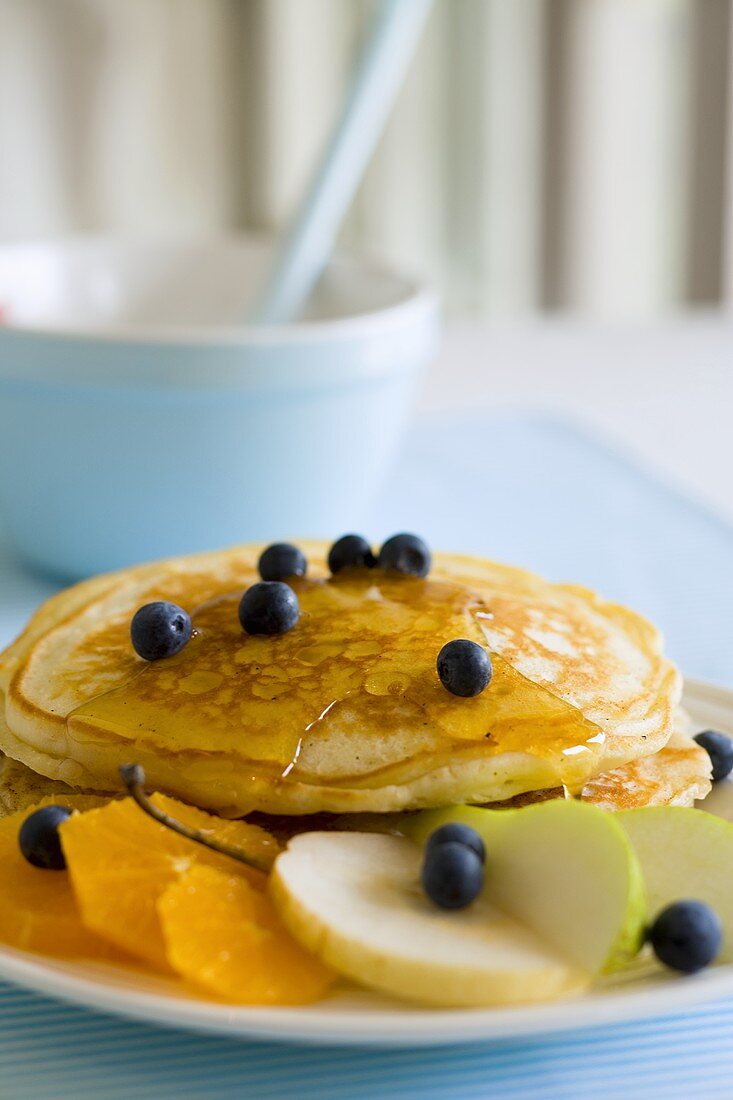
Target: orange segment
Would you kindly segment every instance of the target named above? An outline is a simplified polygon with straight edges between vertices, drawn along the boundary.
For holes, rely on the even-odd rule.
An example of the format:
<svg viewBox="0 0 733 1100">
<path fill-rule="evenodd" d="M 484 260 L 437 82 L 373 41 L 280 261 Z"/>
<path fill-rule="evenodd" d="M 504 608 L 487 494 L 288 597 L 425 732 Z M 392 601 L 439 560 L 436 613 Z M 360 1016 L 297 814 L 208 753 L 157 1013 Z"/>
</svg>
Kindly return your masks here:
<svg viewBox="0 0 733 1100">
<path fill-rule="evenodd" d="M 227 1001 L 246 1004 L 289 1005 L 309 1003 L 322 997 L 336 976 L 295 942 L 282 925 L 269 898 L 252 887 L 247 879 L 214 866 L 194 865 L 162 894 L 157 905 L 171 966 L 184 978 Z"/>
<path fill-rule="evenodd" d="M 167 887 L 197 862 L 223 868 L 228 873 L 242 876 L 260 889 L 264 888 L 266 875 L 182 837 L 151 819 L 129 797 L 70 820 L 61 827 L 62 842 L 82 918 L 87 927 L 112 943 L 162 970 L 170 971 L 156 906 L 157 899 Z M 263 828 L 245 822 L 221 819 L 162 795 L 154 795 L 153 801 L 157 807 L 188 825 L 201 830 L 234 847 L 272 862 L 280 850 L 277 843 Z"/>
<path fill-rule="evenodd" d="M 19 829 L 26 817 L 41 807 L 55 804 L 66 806 L 77 811 L 85 811 L 104 804 L 105 798 L 83 795 L 48 796 L 25 810 L 0 819 L 0 893 L 3 899 L 0 908 L 0 941 L 16 948 L 61 957 L 84 957 L 99 960 L 119 960 L 120 954 L 86 928 L 81 920 L 68 872 L 43 870 L 34 867 L 21 856 L 18 844 Z M 76 813 L 72 820 L 81 821 L 81 814 Z"/>
</svg>

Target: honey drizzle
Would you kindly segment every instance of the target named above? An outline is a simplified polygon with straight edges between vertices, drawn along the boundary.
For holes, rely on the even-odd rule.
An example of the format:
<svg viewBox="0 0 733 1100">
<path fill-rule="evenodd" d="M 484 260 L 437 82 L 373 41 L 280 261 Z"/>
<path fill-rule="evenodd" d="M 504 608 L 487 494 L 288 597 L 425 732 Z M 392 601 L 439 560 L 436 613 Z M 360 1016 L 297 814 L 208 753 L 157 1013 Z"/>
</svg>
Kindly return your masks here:
<svg viewBox="0 0 733 1100">
<path fill-rule="evenodd" d="M 225 753 L 287 782 L 307 771 L 308 747 L 353 729 L 354 754 L 365 745 L 375 747 L 407 728 L 415 737 L 392 758 L 361 775 L 359 786 L 383 768 L 424 757 L 426 769 L 436 767 L 436 755 L 446 759 L 480 742 L 485 753 L 524 752 L 556 762 L 563 782 L 575 788 L 590 771 L 604 737 L 599 729 L 549 690 L 521 676 L 509 663 L 493 653 L 494 677 L 487 691 L 472 700 L 454 697 L 438 681 L 435 662 L 443 643 L 461 636 L 486 644 L 481 624 L 494 616 L 476 592 L 460 584 L 359 571 L 324 580 L 292 580 L 301 604 L 301 618 L 294 629 L 279 637 L 256 637 L 243 634 L 236 611 L 241 592 L 218 594 L 193 610 L 194 637 L 177 656 L 153 663 L 136 662 L 126 682 L 84 703 L 68 717 L 69 736 L 94 740 L 112 736 L 128 742 L 145 741 L 168 753 Z M 327 777 L 330 786 L 354 778 L 344 769 Z"/>
</svg>

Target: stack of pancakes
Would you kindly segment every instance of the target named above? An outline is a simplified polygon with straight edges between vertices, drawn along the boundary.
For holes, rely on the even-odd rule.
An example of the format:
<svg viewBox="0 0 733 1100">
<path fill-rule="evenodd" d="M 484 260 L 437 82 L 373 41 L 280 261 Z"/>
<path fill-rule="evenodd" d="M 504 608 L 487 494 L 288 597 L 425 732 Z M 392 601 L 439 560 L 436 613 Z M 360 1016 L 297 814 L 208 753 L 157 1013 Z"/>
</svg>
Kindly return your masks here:
<svg viewBox="0 0 733 1100">
<path fill-rule="evenodd" d="M 680 702 L 681 676 L 663 655 L 658 631 L 637 615 L 582 588 L 549 583 L 524 571 L 471 557 L 437 554 L 427 580 L 364 569 L 329 578 L 325 543 L 301 543 L 309 561 L 307 578 L 292 580 L 303 612 L 295 628 L 281 637 L 255 638 L 242 633 L 236 606 L 243 591 L 257 580 L 258 545 L 141 566 L 85 581 L 51 598 L 0 659 L 0 749 L 5 755 L 0 776 L 0 803 L 6 813 L 21 809 L 48 794 L 62 796 L 70 790 L 120 793 L 119 765 L 133 761 L 145 766 L 149 786 L 225 816 L 390 813 L 457 803 L 515 804 L 558 795 L 581 797 L 609 810 L 656 804 L 690 805 L 710 788 L 710 758 L 691 739 Z M 191 613 L 195 636 L 177 656 L 147 664 L 132 651 L 128 626 L 137 607 L 154 600 L 170 600 Z M 437 678 L 434 659 L 444 643 L 456 637 L 471 638 L 489 649 L 495 674 L 483 695 L 470 700 L 448 694 Z"/>
</svg>

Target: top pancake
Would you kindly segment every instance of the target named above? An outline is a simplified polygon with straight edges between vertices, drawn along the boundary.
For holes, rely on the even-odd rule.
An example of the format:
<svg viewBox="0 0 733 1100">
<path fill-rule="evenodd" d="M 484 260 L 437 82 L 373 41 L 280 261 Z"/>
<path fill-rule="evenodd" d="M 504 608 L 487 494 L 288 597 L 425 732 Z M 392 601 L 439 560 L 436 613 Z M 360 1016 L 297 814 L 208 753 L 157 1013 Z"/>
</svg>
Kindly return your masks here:
<svg viewBox="0 0 733 1100">
<path fill-rule="evenodd" d="M 578 790 L 595 775 L 657 751 L 668 741 L 681 688 L 678 672 L 662 655 L 658 632 L 638 616 L 577 587 L 550 584 L 526 572 L 474 558 L 437 554 L 430 577 L 423 581 L 368 570 L 327 580 L 324 543 L 300 543 L 309 558 L 308 580 L 294 582 L 304 612 L 294 630 L 277 638 L 249 637 L 239 627 L 236 605 L 243 590 L 255 580 L 259 547 L 245 547 L 143 566 L 83 582 L 48 601 L 0 660 L 0 685 L 5 701 L 5 722 L 0 724 L 0 749 L 42 775 L 80 787 L 109 791 L 119 787 L 118 766 L 133 760 L 145 766 L 150 785 L 224 814 L 384 811 L 468 801 L 484 803 L 563 783 Z M 178 656 L 146 665 L 131 650 L 128 625 L 137 607 L 153 599 L 171 599 L 191 612 L 196 635 Z M 459 636 L 488 645 L 495 668 L 492 685 L 477 699 L 460 699 L 444 691 L 437 678 L 434 661 L 443 643 Z"/>
</svg>

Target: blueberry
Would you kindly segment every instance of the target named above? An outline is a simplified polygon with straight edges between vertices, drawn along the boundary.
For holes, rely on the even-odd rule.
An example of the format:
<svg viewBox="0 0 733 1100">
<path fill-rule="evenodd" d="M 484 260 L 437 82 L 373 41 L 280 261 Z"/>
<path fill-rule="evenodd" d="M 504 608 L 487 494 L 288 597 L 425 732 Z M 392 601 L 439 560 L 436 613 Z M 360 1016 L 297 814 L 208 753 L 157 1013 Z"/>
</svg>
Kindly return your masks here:
<svg viewBox="0 0 733 1100">
<path fill-rule="evenodd" d="M 190 639 L 192 631 L 191 619 L 187 612 L 175 604 L 167 601 L 156 601 L 140 607 L 133 617 L 130 630 L 133 649 L 145 660 L 151 661 L 172 656 L 180 651 Z"/>
<path fill-rule="evenodd" d="M 58 829 L 71 815 L 72 811 L 64 806 L 50 805 L 37 810 L 26 818 L 20 828 L 18 838 L 20 850 L 25 859 L 37 868 L 52 870 L 63 870 L 67 866 L 61 845 Z"/>
<path fill-rule="evenodd" d="M 239 606 L 239 619 L 244 630 L 249 634 L 262 635 L 280 635 L 292 629 L 298 621 L 300 613 L 299 601 L 293 589 L 287 584 L 277 581 L 265 581 L 253 585 L 244 593 Z"/>
<path fill-rule="evenodd" d="M 452 694 L 463 697 L 473 697 L 483 692 L 490 682 L 493 674 L 491 661 L 484 648 L 472 641 L 465 639 L 456 639 L 443 646 L 437 658 L 437 671 L 442 684 Z"/>
<path fill-rule="evenodd" d="M 426 855 L 439 846 L 446 843 L 460 843 L 472 850 L 480 858 L 481 862 L 485 863 L 485 848 L 483 840 L 476 830 L 466 825 L 457 822 L 446 824 L 438 828 L 428 837 L 425 847 Z"/>
<path fill-rule="evenodd" d="M 451 841 L 426 849 L 422 872 L 422 886 L 428 898 L 439 907 L 445 909 L 461 909 L 467 907 L 480 893 L 483 883 L 483 865 L 481 859 L 473 849 L 462 843 Z"/>
<path fill-rule="evenodd" d="M 298 547 L 285 543 L 276 543 L 267 547 L 260 556 L 258 563 L 259 572 L 263 581 L 281 581 L 291 577 L 301 577 L 305 575 L 307 567 L 306 557 Z"/>
<path fill-rule="evenodd" d="M 429 572 L 431 564 L 431 553 L 423 540 L 414 534 L 401 533 L 393 536 L 386 541 L 379 552 L 378 563 L 381 568 L 419 577 L 425 577 Z"/>
<path fill-rule="evenodd" d="M 713 781 L 721 780 L 728 776 L 733 769 L 733 742 L 731 738 L 722 733 L 712 730 L 707 730 L 696 735 L 693 739 L 708 752 L 712 765 L 712 777 Z"/>
<path fill-rule="evenodd" d="M 362 536 L 354 534 L 347 534 L 338 539 L 331 547 L 328 557 L 328 565 L 331 573 L 335 574 L 346 568 L 373 568 L 376 564 L 376 560 L 368 543 Z"/>
<path fill-rule="evenodd" d="M 686 973 L 693 973 L 709 965 L 717 956 L 721 948 L 723 931 L 720 919 L 714 910 L 702 902 L 691 900 L 682 900 L 669 905 L 658 914 L 648 933 L 648 939 L 659 961 L 669 968 Z"/>
</svg>

